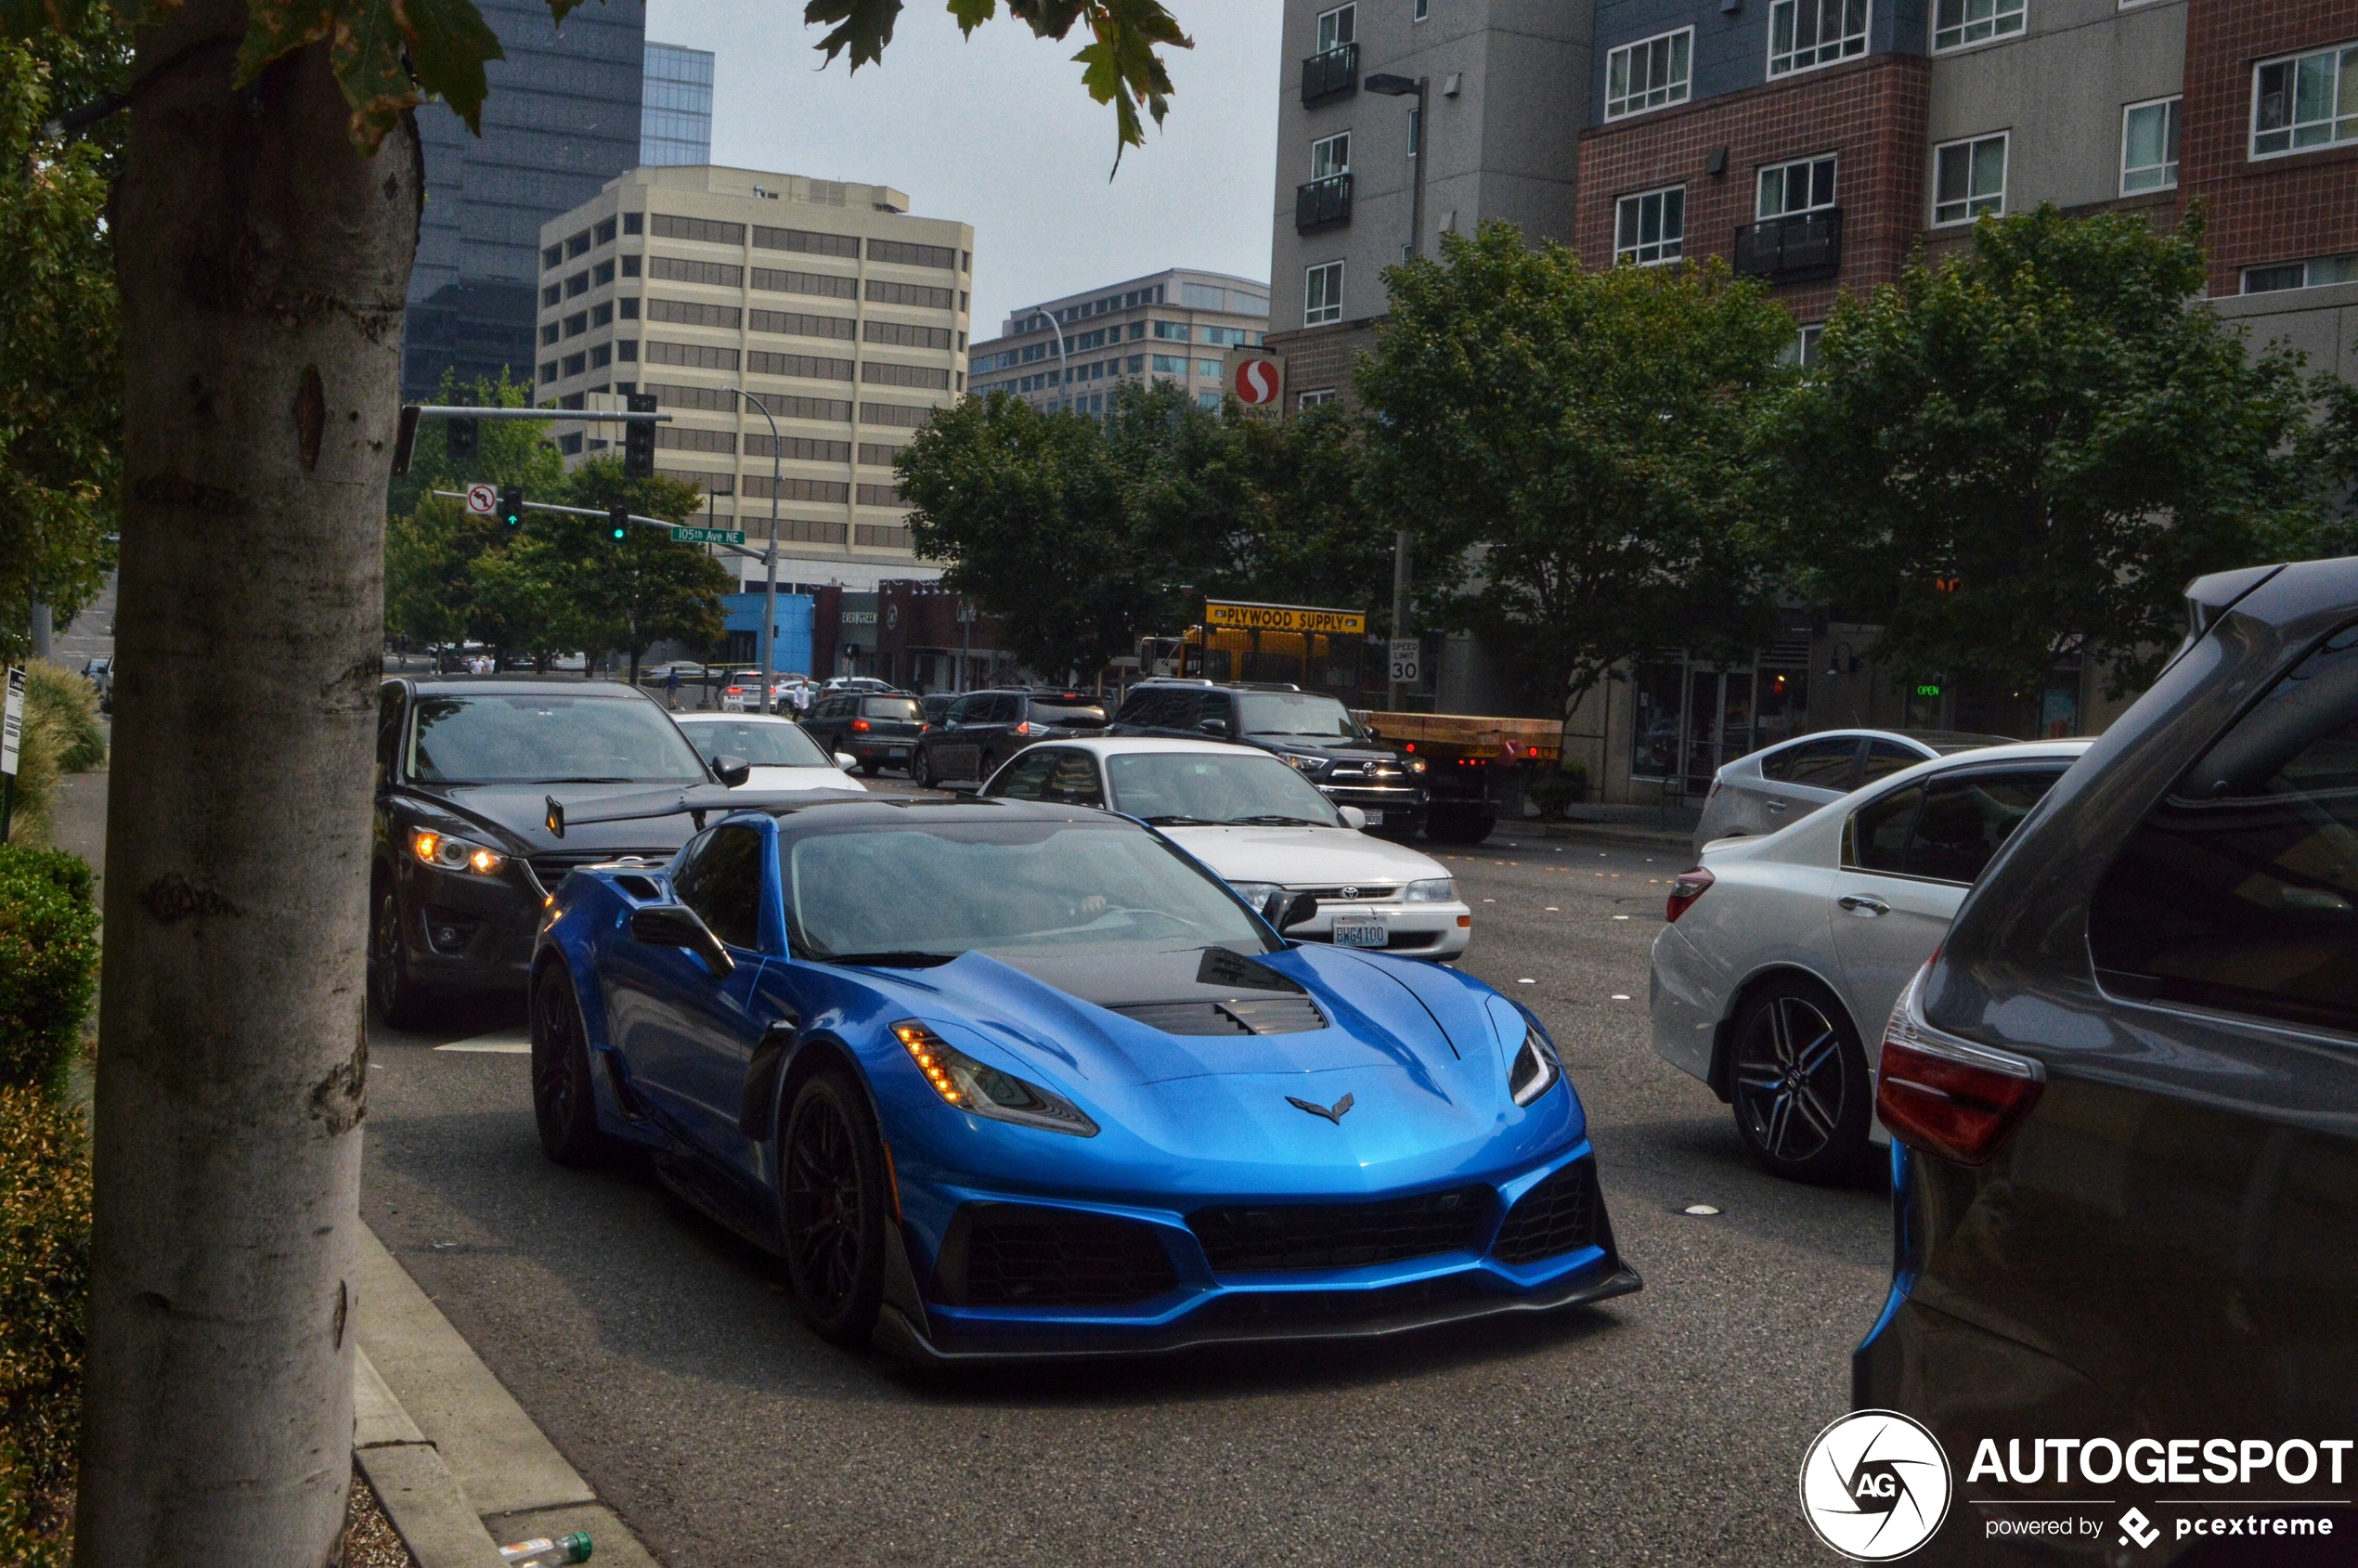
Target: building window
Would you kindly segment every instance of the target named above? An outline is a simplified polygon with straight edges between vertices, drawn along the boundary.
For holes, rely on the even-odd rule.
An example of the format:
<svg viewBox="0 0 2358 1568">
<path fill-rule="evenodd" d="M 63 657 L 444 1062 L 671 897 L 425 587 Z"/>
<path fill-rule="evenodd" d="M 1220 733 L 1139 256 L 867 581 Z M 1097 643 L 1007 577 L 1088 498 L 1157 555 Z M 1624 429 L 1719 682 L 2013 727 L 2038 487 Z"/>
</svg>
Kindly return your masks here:
<svg viewBox="0 0 2358 1568">
<path fill-rule="evenodd" d="M 592 286 L 603 286 L 613 282 L 615 275 L 615 261 L 609 260 L 595 265 L 592 269 Z"/>
<path fill-rule="evenodd" d="M 1317 52 L 1323 54 L 1355 43 L 1355 4 L 1348 4 L 1322 13 L 1316 18 Z"/>
<path fill-rule="evenodd" d="M 1221 372 L 1221 360 L 1203 359 L 1196 361 L 1196 372 L 1198 377 L 1209 379 L 1217 379 Z"/>
<path fill-rule="evenodd" d="M 587 365 L 586 354 L 576 354 L 565 357 L 563 363 L 564 373 L 567 378 L 586 372 Z"/>
<path fill-rule="evenodd" d="M 2358 281 L 2358 255 L 2343 255 L 2244 269 L 2242 276 L 2242 292 L 2248 294 L 2325 286 Z"/>
<path fill-rule="evenodd" d="M 642 232 L 643 219 L 641 213 L 632 212 L 622 214 L 623 233 L 627 235 L 639 235 Z"/>
<path fill-rule="evenodd" d="M 1153 323 L 1153 336 L 1159 339 L 1185 342 L 1190 332 L 1186 323 L 1157 319 Z"/>
<path fill-rule="evenodd" d="M 1337 397 L 1337 389 L 1332 387 L 1306 391 L 1301 394 L 1297 403 L 1298 408 L 1308 408 L 1332 403 Z"/>
<path fill-rule="evenodd" d="M 591 327 L 601 327 L 611 324 L 614 313 L 613 304 L 609 302 L 596 305 L 590 313 Z"/>
<path fill-rule="evenodd" d="M 1869 0 L 1770 0 L 1768 75 L 1776 76 L 1819 67 L 1865 53 L 1869 18 Z"/>
<path fill-rule="evenodd" d="M 611 351 L 607 345 L 601 344 L 592 347 L 590 351 L 590 369 L 606 368 L 611 363 Z"/>
<path fill-rule="evenodd" d="M 541 329 L 540 342 L 544 346 L 555 344 L 559 340 L 561 332 L 560 325 L 553 321 L 544 325 Z"/>
<path fill-rule="evenodd" d="M 1968 223 L 1981 215 L 2002 214 L 2008 136 L 2003 133 L 1942 146 L 1936 150 L 1934 226 Z"/>
<path fill-rule="evenodd" d="M 1412 21 L 1420 22 L 1428 19 L 1430 0 L 1413 0 L 1412 14 Z"/>
<path fill-rule="evenodd" d="M 1618 201 L 1614 263 L 1629 262 L 1643 266 L 1663 265 L 1679 260 L 1683 253 L 1684 187 L 1624 197 Z"/>
<path fill-rule="evenodd" d="M 580 335 L 588 330 L 589 321 L 587 312 L 581 312 L 565 318 L 564 323 L 564 336 L 569 337 Z"/>
<path fill-rule="evenodd" d="M 1789 366 L 1805 368 L 1816 364 L 1819 358 L 1819 348 L 1823 330 L 1822 323 L 1800 326 L 1794 338 L 1780 354 L 1780 362 Z"/>
<path fill-rule="evenodd" d="M 1151 366 L 1153 370 L 1158 373 L 1185 375 L 1187 362 L 1185 356 L 1157 354 L 1151 356 Z"/>
<path fill-rule="evenodd" d="M 2124 113 L 2120 193 L 2125 196 L 2144 191 L 2174 188 L 2179 183 L 2181 98 L 2174 97 L 2125 107 Z"/>
<path fill-rule="evenodd" d="M 1209 410 L 1216 411 L 1221 408 L 1222 395 L 1217 392 L 1207 391 L 1198 393 L 1196 400 L 1199 408 Z"/>
<path fill-rule="evenodd" d="M 1763 168 L 1759 170 L 1756 217 L 1766 220 L 1785 215 L 1830 209 L 1835 205 L 1836 158 L 1830 155 Z"/>
<path fill-rule="evenodd" d="M 540 369 L 540 378 L 543 382 L 552 382 L 559 378 L 559 364 L 556 360 L 541 363 Z"/>
<path fill-rule="evenodd" d="M 1317 181 L 1347 174 L 1350 168 L 1350 136 L 1347 132 L 1319 139 L 1313 143 L 1311 150 L 1311 180 Z"/>
<path fill-rule="evenodd" d="M 579 455 L 583 448 L 583 436 L 577 433 L 559 438 L 558 445 L 561 452 L 565 455 Z"/>
<path fill-rule="evenodd" d="M 617 302 L 621 317 L 625 319 L 640 319 L 640 300 L 635 297 L 624 297 Z"/>
<path fill-rule="evenodd" d="M 1304 320 L 1305 326 L 1338 322 L 1341 317 L 1344 265 L 1341 260 L 1308 267 L 1305 273 Z"/>
<path fill-rule="evenodd" d="M 2252 157 L 2261 157 L 2358 139 L 2358 93 L 2347 106 L 2339 101 L 2341 84 L 2358 66 L 2358 45 L 2349 45 L 2261 64 L 2256 68 L 2252 144 Z"/>
<path fill-rule="evenodd" d="M 597 225 L 595 230 L 595 244 L 602 245 L 614 241 L 617 233 L 616 220 L 610 217 Z"/>
<path fill-rule="evenodd" d="M 591 235 L 590 230 L 585 229 L 567 239 L 565 242 L 565 251 L 568 258 L 577 257 L 586 253 L 591 247 Z"/>
<path fill-rule="evenodd" d="M 1142 373 L 1145 369 L 1147 356 L 1134 355 L 1128 357 L 1126 369 L 1128 373 L 1134 374 Z"/>
<path fill-rule="evenodd" d="M 1691 94 L 1691 58 L 1694 30 L 1690 28 L 1613 49 L 1608 55 L 1605 119 L 1611 120 L 1686 101 Z"/>
<path fill-rule="evenodd" d="M 1221 346 L 1244 346 L 1248 342 L 1249 334 L 1245 329 L 1212 326 L 1206 326 L 1200 329 L 1203 342 Z"/>
<path fill-rule="evenodd" d="M 1996 38 L 2023 32 L 2026 19 L 2026 0 L 1937 0 L 1933 45 L 1936 53 L 1989 42 Z"/>
<path fill-rule="evenodd" d="M 564 259 L 564 246 L 560 243 L 545 248 L 542 252 L 544 269 L 551 269 L 561 265 Z"/>
<path fill-rule="evenodd" d="M 641 258 L 636 255 L 628 255 L 621 258 L 621 276 L 628 278 L 637 278 L 641 276 Z"/>
<path fill-rule="evenodd" d="M 576 274 L 567 279 L 564 286 L 566 297 L 571 298 L 587 292 L 590 287 L 590 276 L 586 271 Z"/>
<path fill-rule="evenodd" d="M 545 286 L 541 292 L 541 302 L 544 307 L 556 305 L 561 303 L 564 296 L 561 283 Z"/>
</svg>

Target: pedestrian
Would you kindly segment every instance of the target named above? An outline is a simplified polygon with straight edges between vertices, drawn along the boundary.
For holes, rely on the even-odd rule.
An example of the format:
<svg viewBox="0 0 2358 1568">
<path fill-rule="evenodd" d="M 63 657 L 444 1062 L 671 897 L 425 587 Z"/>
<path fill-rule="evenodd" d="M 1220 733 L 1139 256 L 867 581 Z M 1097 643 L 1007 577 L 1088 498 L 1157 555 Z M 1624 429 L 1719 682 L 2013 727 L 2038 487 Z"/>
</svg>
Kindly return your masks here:
<svg viewBox="0 0 2358 1568">
<path fill-rule="evenodd" d="M 811 704 L 811 689 L 807 681 L 797 684 L 793 690 L 791 699 L 798 719 L 808 716 Z"/>
<path fill-rule="evenodd" d="M 678 694 L 680 687 L 679 672 L 676 663 L 667 667 L 665 684 L 668 710 L 677 712 L 678 708 Z"/>
</svg>

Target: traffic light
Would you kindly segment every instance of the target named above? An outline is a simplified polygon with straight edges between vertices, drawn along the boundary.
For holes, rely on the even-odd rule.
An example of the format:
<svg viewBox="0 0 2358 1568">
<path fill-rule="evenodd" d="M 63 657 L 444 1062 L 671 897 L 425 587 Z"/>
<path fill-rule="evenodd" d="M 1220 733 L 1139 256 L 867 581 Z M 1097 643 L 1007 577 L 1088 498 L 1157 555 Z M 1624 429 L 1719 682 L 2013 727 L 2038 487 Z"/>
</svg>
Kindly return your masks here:
<svg viewBox="0 0 2358 1568">
<path fill-rule="evenodd" d="M 627 504 L 618 502 L 610 506 L 608 515 L 611 539 L 621 543 L 628 536 L 629 512 Z"/>
<path fill-rule="evenodd" d="M 655 428 L 652 421 L 638 421 L 627 423 L 624 440 L 623 473 L 627 479 L 642 479 L 652 477 L 654 471 Z M 658 401 L 654 394 L 632 393 L 625 395 L 628 411 L 653 413 Z"/>
<path fill-rule="evenodd" d="M 478 458 L 480 423 L 474 419 L 453 419 L 446 421 L 447 455 L 453 467 L 473 462 Z M 462 472 L 459 477 L 466 477 Z"/>
<path fill-rule="evenodd" d="M 519 486 L 506 486 L 500 489 L 499 516 L 503 525 L 512 529 L 520 528 L 524 521 L 525 506 L 524 488 Z"/>
</svg>

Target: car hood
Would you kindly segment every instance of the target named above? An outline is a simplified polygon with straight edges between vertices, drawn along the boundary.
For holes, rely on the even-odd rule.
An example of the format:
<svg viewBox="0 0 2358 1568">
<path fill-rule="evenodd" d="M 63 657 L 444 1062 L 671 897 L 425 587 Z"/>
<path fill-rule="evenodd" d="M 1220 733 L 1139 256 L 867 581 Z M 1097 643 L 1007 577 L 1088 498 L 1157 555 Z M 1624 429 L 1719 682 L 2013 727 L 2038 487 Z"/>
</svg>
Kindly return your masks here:
<svg viewBox="0 0 2358 1568">
<path fill-rule="evenodd" d="M 563 854 L 577 862 L 584 851 L 656 851 L 668 856 L 697 831 L 689 814 L 596 823 L 571 823 L 562 840 L 547 831 L 547 799 L 553 795 L 572 810 L 619 797 L 650 793 L 645 784 L 499 784 L 411 786 L 408 797 L 429 813 L 447 816 L 465 823 L 479 836 L 511 855 Z"/>
<path fill-rule="evenodd" d="M 1173 826 L 1160 830 L 1224 880 L 1273 882 L 1288 885 L 1326 887 L 1355 883 L 1390 884 L 1449 876 L 1447 870 L 1430 857 L 1415 849 L 1347 828 L 1251 826 Z"/>
</svg>

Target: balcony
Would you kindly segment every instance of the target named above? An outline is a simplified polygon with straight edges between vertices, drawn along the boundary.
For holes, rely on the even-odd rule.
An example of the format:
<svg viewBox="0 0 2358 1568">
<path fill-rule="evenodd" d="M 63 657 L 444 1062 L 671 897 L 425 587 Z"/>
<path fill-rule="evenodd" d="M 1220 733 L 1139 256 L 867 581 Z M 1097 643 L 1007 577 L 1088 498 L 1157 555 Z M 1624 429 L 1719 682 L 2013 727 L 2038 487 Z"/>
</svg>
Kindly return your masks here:
<svg viewBox="0 0 2358 1568">
<path fill-rule="evenodd" d="M 1830 208 L 1766 220 L 1736 228 L 1732 268 L 1739 274 L 1778 284 L 1834 278 L 1841 266 L 1842 210 Z"/>
<path fill-rule="evenodd" d="M 1354 94 L 1358 84 L 1356 45 L 1350 43 L 1302 60 L 1302 102 L 1305 108 Z"/>
<path fill-rule="evenodd" d="M 1353 178 L 1349 172 L 1300 185 L 1297 189 L 1296 224 L 1298 234 L 1307 235 L 1346 226 L 1350 221 L 1352 200 Z"/>
</svg>

